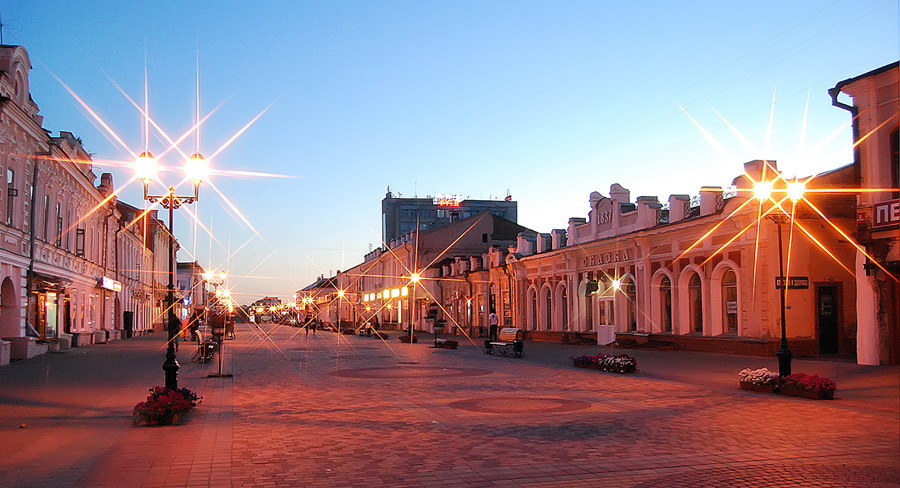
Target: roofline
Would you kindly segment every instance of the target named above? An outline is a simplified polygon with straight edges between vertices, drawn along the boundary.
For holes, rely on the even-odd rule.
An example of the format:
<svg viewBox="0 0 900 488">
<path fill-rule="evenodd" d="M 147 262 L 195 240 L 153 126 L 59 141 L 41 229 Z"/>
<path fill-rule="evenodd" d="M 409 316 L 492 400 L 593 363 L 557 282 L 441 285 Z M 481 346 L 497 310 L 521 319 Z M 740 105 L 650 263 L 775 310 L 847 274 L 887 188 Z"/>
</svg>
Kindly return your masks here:
<svg viewBox="0 0 900 488">
<path fill-rule="evenodd" d="M 880 74 L 900 67 L 900 61 L 897 61 L 857 76 L 839 82 L 835 85 L 834 90 L 842 90 L 843 87 L 862 79 Z"/>
</svg>

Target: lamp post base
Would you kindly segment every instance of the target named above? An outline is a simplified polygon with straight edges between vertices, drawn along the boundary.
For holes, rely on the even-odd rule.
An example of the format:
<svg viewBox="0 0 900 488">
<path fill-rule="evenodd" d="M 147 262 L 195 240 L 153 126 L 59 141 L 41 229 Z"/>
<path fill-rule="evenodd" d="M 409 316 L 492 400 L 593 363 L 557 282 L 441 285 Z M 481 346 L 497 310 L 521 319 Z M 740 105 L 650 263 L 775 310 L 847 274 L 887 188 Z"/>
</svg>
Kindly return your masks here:
<svg viewBox="0 0 900 488">
<path fill-rule="evenodd" d="M 778 360 L 779 370 L 779 377 L 787 376 L 791 374 L 791 362 L 793 354 L 787 346 L 786 344 L 782 344 L 782 346 L 777 350 L 776 355 Z"/>
<path fill-rule="evenodd" d="M 165 387 L 172 390 L 178 390 L 177 381 L 177 373 L 180 368 L 179 363 L 174 358 L 165 362 L 162 367 L 165 372 Z"/>
</svg>

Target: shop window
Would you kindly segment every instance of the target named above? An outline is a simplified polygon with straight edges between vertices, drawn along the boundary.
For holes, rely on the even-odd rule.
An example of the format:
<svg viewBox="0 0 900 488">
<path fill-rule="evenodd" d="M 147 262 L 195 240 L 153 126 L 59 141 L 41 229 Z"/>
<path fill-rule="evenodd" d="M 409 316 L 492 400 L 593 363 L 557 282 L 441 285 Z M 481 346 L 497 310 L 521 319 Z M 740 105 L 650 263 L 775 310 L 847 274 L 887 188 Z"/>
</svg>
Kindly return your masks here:
<svg viewBox="0 0 900 488">
<path fill-rule="evenodd" d="M 702 286 L 699 274 L 693 273 L 689 282 L 689 308 L 690 332 L 702 334 L 703 330 L 702 293 Z"/>
<path fill-rule="evenodd" d="M 733 270 L 729 269 L 724 273 L 722 280 L 723 319 L 724 328 L 724 332 L 728 334 L 738 334 L 738 319 L 737 315 L 738 309 L 738 303 L 737 299 L 738 295 L 736 275 Z"/>
</svg>

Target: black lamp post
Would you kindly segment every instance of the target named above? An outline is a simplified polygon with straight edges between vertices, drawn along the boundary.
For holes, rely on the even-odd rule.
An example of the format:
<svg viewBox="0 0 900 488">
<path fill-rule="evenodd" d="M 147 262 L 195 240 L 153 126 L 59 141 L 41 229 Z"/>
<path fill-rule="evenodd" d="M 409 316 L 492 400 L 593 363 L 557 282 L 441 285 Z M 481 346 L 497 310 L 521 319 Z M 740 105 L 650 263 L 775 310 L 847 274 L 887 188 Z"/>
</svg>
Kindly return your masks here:
<svg viewBox="0 0 900 488">
<path fill-rule="evenodd" d="M 416 287 L 420 280 L 420 273 L 413 272 L 410 277 L 411 288 L 409 292 L 407 303 L 407 312 L 409 324 L 409 343 L 413 344 L 413 335 L 414 307 L 415 303 Z"/>
<path fill-rule="evenodd" d="M 782 224 L 786 223 L 790 220 L 788 216 L 780 212 L 767 215 L 767 218 L 775 223 L 777 227 L 778 240 L 779 268 L 780 285 L 779 289 L 780 293 L 781 317 L 781 335 L 780 346 L 776 353 L 779 366 L 779 376 L 783 377 L 791 374 L 791 362 L 793 355 L 792 351 L 789 349 L 786 337 L 786 289 L 788 285 L 788 279 L 784 274 L 782 235 Z"/>
<path fill-rule="evenodd" d="M 795 179 L 789 182 L 779 175 L 775 180 L 756 182 L 755 187 L 756 198 L 761 202 L 768 201 L 773 201 L 775 206 L 766 214 L 766 218 L 774 222 L 777 228 L 779 268 L 781 317 L 781 335 L 780 346 L 776 353 L 779 366 L 779 377 L 791 375 L 791 362 L 793 355 L 788 346 L 786 335 L 786 291 L 789 281 L 789 277 L 785 276 L 784 267 L 782 236 L 782 225 L 792 221 L 792 217 L 788 215 L 784 205 L 789 199 L 793 206 L 789 211 L 793 214 L 796 210 L 796 204 L 802 199 L 805 192 L 805 183 Z M 784 192 L 786 197 L 776 201 L 771 197 L 772 191 Z M 773 184 L 776 180 L 780 180 L 784 186 L 780 186 L 776 191 Z"/>
<path fill-rule="evenodd" d="M 151 203 L 159 202 L 164 208 L 168 209 L 169 243 L 169 277 L 166 301 L 168 340 L 167 345 L 166 360 L 161 368 L 165 371 L 165 387 L 177 391 L 177 372 L 180 366 L 176 359 L 174 341 L 180 331 L 180 324 L 174 311 L 176 301 L 175 290 L 176 273 L 175 268 L 175 251 L 173 225 L 173 212 L 183 204 L 189 204 L 198 200 L 199 194 L 199 186 L 204 176 L 205 168 L 205 162 L 200 154 L 193 155 L 188 161 L 187 169 L 193 173 L 192 177 L 194 194 L 190 196 L 175 196 L 175 186 L 169 186 L 167 193 L 160 195 L 150 195 L 148 186 L 154 177 L 158 161 L 146 150 L 138 156 L 136 164 L 144 189 L 144 199 Z"/>
</svg>

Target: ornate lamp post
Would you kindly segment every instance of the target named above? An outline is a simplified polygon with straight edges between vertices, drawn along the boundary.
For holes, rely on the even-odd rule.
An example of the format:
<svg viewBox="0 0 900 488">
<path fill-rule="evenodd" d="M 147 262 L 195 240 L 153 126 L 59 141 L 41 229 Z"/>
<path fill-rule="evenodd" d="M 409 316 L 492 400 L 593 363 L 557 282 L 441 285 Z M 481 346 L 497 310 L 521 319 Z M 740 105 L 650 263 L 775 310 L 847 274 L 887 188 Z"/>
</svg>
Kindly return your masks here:
<svg viewBox="0 0 900 488">
<path fill-rule="evenodd" d="M 408 298 L 407 305 L 407 313 L 409 325 L 408 324 L 409 332 L 409 339 L 411 345 L 413 342 L 413 327 L 414 315 L 413 311 L 414 307 L 416 291 L 416 286 L 420 280 L 420 274 L 415 272 L 411 274 L 410 279 L 411 289 Z"/>
<path fill-rule="evenodd" d="M 780 212 L 767 215 L 766 218 L 774 222 L 777 227 L 779 267 L 779 276 L 781 283 L 779 288 L 780 294 L 781 318 L 781 333 L 780 346 L 776 353 L 779 366 L 779 376 L 783 377 L 791 374 L 791 362 L 793 355 L 792 351 L 789 349 L 786 337 L 786 290 L 788 281 L 784 274 L 782 239 L 782 224 L 789 222 L 790 217 Z"/>
<path fill-rule="evenodd" d="M 337 309 L 336 309 L 338 329 L 338 334 L 340 335 L 342 334 L 341 313 L 341 302 L 344 298 L 346 292 L 342 289 L 339 289 L 337 293 Z"/>
<path fill-rule="evenodd" d="M 776 352 L 779 368 L 779 377 L 791 375 L 791 362 L 793 354 L 788 345 L 786 334 L 786 291 L 790 277 L 785 276 L 782 237 L 782 225 L 793 221 L 792 215 L 788 215 L 781 204 L 785 199 L 775 202 L 775 207 L 765 217 L 776 224 L 778 246 L 780 293 L 781 335 L 779 348 Z M 787 195 L 786 199 L 790 199 L 793 205 L 802 198 L 805 192 L 805 184 L 796 180 L 789 182 L 785 181 L 787 187 L 784 191 Z M 755 184 L 756 198 L 762 202 L 766 200 L 773 200 L 771 196 L 773 192 L 773 181 L 762 181 Z M 792 214 L 795 208 L 791 208 Z"/>
<path fill-rule="evenodd" d="M 175 196 L 175 186 L 169 186 L 167 193 L 160 195 L 151 195 L 149 191 L 149 184 L 156 176 L 156 169 L 159 163 L 148 150 L 139 155 L 135 163 L 138 175 L 143 182 L 144 199 L 151 203 L 159 202 L 164 208 L 168 209 L 169 243 L 169 278 L 166 302 L 168 338 L 166 360 L 162 366 L 165 373 L 165 387 L 173 390 L 177 390 L 177 372 L 180 367 L 176 359 L 174 344 L 175 338 L 179 332 L 180 324 L 174 312 L 175 300 L 175 253 L 173 223 L 173 210 L 184 204 L 189 204 L 199 200 L 199 186 L 206 174 L 206 162 L 199 153 L 190 157 L 185 167 L 188 178 L 193 181 L 193 196 Z"/>
</svg>

